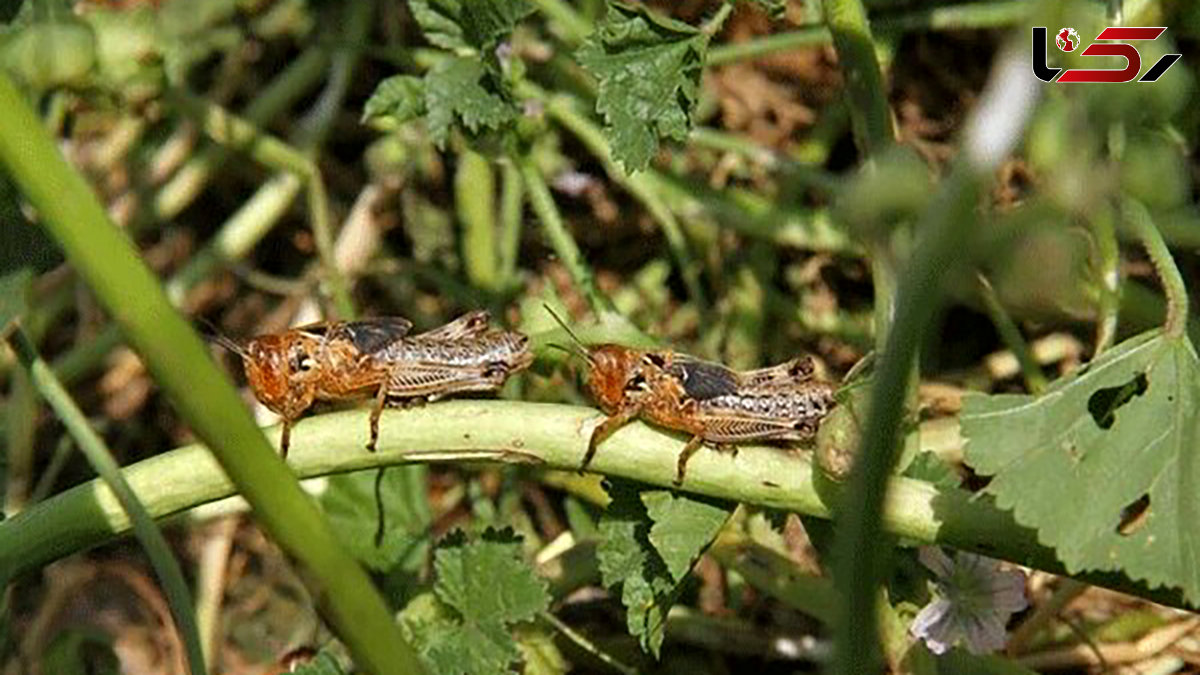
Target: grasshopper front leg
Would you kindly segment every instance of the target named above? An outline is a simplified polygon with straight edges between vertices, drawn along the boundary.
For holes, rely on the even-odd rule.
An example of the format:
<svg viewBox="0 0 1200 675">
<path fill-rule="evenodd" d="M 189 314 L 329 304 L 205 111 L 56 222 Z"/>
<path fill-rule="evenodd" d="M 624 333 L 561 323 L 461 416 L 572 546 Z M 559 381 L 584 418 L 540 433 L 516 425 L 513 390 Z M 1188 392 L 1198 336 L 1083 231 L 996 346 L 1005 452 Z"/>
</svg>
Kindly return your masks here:
<svg viewBox="0 0 1200 675">
<path fill-rule="evenodd" d="M 641 405 L 629 405 L 608 416 L 600 425 L 595 428 L 590 437 L 588 447 L 579 469 L 579 473 L 584 473 L 593 459 L 599 444 L 615 431 L 639 415 L 641 411 Z"/>
</svg>

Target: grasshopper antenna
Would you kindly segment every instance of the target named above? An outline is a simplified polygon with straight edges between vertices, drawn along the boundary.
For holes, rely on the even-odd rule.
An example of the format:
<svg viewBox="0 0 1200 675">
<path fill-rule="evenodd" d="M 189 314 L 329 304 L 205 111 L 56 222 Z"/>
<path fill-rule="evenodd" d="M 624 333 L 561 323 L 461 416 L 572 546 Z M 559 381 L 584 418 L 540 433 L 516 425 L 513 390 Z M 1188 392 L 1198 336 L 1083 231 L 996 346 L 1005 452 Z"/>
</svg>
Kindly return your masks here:
<svg viewBox="0 0 1200 675">
<path fill-rule="evenodd" d="M 543 306 L 559 325 L 577 345 L 577 349 L 573 350 L 558 344 L 548 343 L 547 346 L 558 349 L 565 352 L 570 355 L 578 356 L 590 363 L 591 359 L 586 345 L 577 335 L 551 307 L 547 304 L 543 302 Z"/>
<path fill-rule="evenodd" d="M 214 343 L 235 354 L 244 358 L 247 356 L 244 346 L 236 342 L 225 335 L 211 322 L 202 318 L 195 319 L 200 326 L 199 334 L 208 342 Z"/>
</svg>

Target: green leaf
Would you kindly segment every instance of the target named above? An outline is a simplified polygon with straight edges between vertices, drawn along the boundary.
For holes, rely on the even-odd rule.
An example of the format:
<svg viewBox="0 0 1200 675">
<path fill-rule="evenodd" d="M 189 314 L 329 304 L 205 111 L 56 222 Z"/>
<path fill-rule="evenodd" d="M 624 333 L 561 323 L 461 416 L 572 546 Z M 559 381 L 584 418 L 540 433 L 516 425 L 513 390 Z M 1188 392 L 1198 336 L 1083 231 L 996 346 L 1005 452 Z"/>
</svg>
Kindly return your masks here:
<svg viewBox="0 0 1200 675">
<path fill-rule="evenodd" d="M 485 55 L 491 57 L 496 47 L 510 36 L 517 23 L 533 12 L 533 7 L 524 0 L 463 0 L 462 24 L 464 35 L 469 44 L 480 50 Z"/>
<path fill-rule="evenodd" d="M 649 538 L 653 524 L 644 502 L 645 496 L 664 491 L 641 492 L 635 484 L 623 481 L 608 480 L 605 485 L 612 500 L 602 515 L 599 525 L 600 543 L 596 552 L 602 579 L 606 587 L 620 586 L 622 601 L 627 610 L 627 627 L 631 634 L 638 638 L 642 648 L 658 656 L 663 640 L 667 613 L 677 594 L 678 584 Z M 657 504 L 657 497 L 649 500 Z"/>
<path fill-rule="evenodd" d="M 436 582 L 433 593 L 416 596 L 401 613 L 401 621 L 434 673 L 505 673 L 523 656 L 510 632 L 514 624 L 531 620 L 550 605 L 546 585 L 523 559 L 521 541 L 511 530 L 489 529 L 471 540 L 460 530 L 448 535 L 439 546 L 435 559 Z"/>
<path fill-rule="evenodd" d="M 427 495 L 427 469 L 423 464 L 389 468 L 385 471 L 381 488 L 384 508 L 385 532 L 380 546 L 375 546 L 374 538 L 379 523 L 374 491 L 375 471 L 362 471 L 330 477 L 328 488 L 320 497 L 320 503 L 340 540 L 352 554 L 370 568 L 379 571 L 388 571 L 398 567 L 406 571 L 417 571 L 425 559 L 429 546 L 429 530 L 432 518 Z"/>
<path fill-rule="evenodd" d="M 1200 513 L 1197 504 L 1200 453 L 1196 453 L 1198 420 L 1197 357 L 1191 342 L 1152 331 L 1123 342 L 1074 375 L 1055 382 L 1043 396 L 1007 395 L 967 395 L 961 419 L 967 461 L 980 473 L 995 476 L 987 488 L 1001 507 L 1011 509 L 1019 522 L 1037 529 L 1041 540 L 1054 547 L 1070 573 L 1086 570 L 1118 570 L 1150 584 L 1179 587 L 1192 604 L 1200 601 Z"/>
<path fill-rule="evenodd" d="M 784 18 L 786 12 L 787 0 L 751 0 L 752 4 L 758 5 L 772 20 L 779 20 Z"/>
<path fill-rule="evenodd" d="M 614 2 L 609 4 L 605 19 L 577 52 L 577 59 L 599 82 L 596 110 L 606 119 L 605 133 L 612 147 L 613 156 L 628 171 L 645 169 L 656 150 L 660 138 L 668 137 L 684 141 L 691 126 L 691 116 L 697 102 L 701 77 L 709 39 L 706 34 L 684 23 L 657 16 L 644 7 Z"/>
<path fill-rule="evenodd" d="M 448 536 L 435 554 L 435 569 L 438 577 L 435 592 L 438 598 L 458 611 L 466 623 L 510 623 L 530 620 L 548 607 L 546 583 L 536 575 L 522 556 L 521 539 L 510 530 L 496 530 L 488 528 L 478 540 L 469 541 L 461 530 Z"/>
<path fill-rule="evenodd" d="M 312 661 L 299 667 L 292 672 L 296 675 L 346 675 L 347 671 L 343 668 L 336 658 L 326 650 L 321 650 Z"/>
<path fill-rule="evenodd" d="M 409 8 L 428 41 L 436 46 L 451 50 L 468 48 L 460 22 L 462 7 L 459 0 L 409 0 Z"/>
<path fill-rule="evenodd" d="M 362 118 L 363 122 L 379 119 L 385 119 L 394 124 L 402 124 L 422 116 L 426 113 L 425 102 L 425 86 L 421 79 L 413 76 L 399 75 L 382 80 L 365 104 Z"/>
<path fill-rule="evenodd" d="M 947 488 L 960 486 L 962 481 L 954 469 L 936 454 L 926 451 L 920 451 L 915 456 L 912 461 L 904 470 L 902 474 L 906 477 L 924 481 L 939 487 Z M 916 436 L 916 433 L 909 436 Z"/>
<path fill-rule="evenodd" d="M 722 502 L 705 501 L 668 491 L 656 490 L 643 492 L 641 497 L 649 517 L 654 523 L 649 532 L 649 539 L 664 562 L 673 579 L 678 583 L 684 579 L 695 562 L 727 521 L 732 510 Z"/>
<path fill-rule="evenodd" d="M 515 120 L 518 112 L 516 106 L 500 93 L 498 82 L 479 60 L 455 57 L 440 63 L 427 74 L 425 81 L 425 104 L 428 112 L 427 119 L 431 137 L 440 147 L 444 147 L 455 121 L 461 122 L 473 135 L 485 129 L 497 130 L 506 124 Z"/>
<path fill-rule="evenodd" d="M 502 41 L 509 36 L 517 23 L 532 12 L 533 7 L 523 0 L 409 0 L 410 10 L 430 43 L 448 50 L 473 49 L 487 56 Z"/>
</svg>

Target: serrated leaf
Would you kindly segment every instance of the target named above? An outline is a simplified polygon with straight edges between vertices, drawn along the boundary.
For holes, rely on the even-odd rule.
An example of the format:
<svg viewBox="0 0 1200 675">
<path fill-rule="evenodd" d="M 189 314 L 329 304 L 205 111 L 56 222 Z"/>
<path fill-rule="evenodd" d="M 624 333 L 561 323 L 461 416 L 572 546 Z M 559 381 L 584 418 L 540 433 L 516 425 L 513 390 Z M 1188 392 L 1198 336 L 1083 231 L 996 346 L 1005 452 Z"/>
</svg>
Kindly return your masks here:
<svg viewBox="0 0 1200 675">
<path fill-rule="evenodd" d="M 646 507 L 647 514 L 654 524 L 650 528 L 649 539 L 662 559 L 675 582 L 680 582 L 686 577 L 694 563 L 727 521 L 732 510 L 723 503 L 703 500 L 662 490 L 642 492 L 641 498 Z"/>
<path fill-rule="evenodd" d="M 490 528 L 478 537 L 470 539 L 460 530 L 446 537 L 435 555 L 436 582 L 433 593 L 416 596 L 401 613 L 402 624 L 430 666 L 432 673 L 506 673 L 522 654 L 509 631 L 513 624 L 530 620 L 549 606 L 546 585 L 523 559 L 521 540 L 510 530 L 498 531 Z"/>
<path fill-rule="evenodd" d="M 676 594 L 677 586 L 665 564 L 649 540 L 649 531 L 653 524 L 641 499 L 641 493 L 634 484 L 622 481 L 607 481 L 606 485 L 611 501 L 601 517 L 599 525 L 600 543 L 596 552 L 603 583 L 607 587 L 621 586 L 622 603 L 627 609 L 626 618 L 629 632 L 639 639 L 642 648 L 658 656 L 664 636 L 666 616 Z"/>
<path fill-rule="evenodd" d="M 497 624 L 450 624 L 438 631 L 425 653 L 433 666 L 431 671 L 438 673 L 472 675 L 494 673 L 498 675 L 511 672 L 510 665 L 522 656 L 514 640 L 503 627 Z"/>
<path fill-rule="evenodd" d="M 523 0 L 409 0 L 409 8 L 429 43 L 450 50 L 473 49 L 485 54 L 492 51 L 497 44 L 508 37 L 517 23 L 532 12 L 533 7 Z"/>
<path fill-rule="evenodd" d="M 459 120 L 473 135 L 485 129 L 497 130 L 517 118 L 516 106 L 500 94 L 494 78 L 479 60 L 455 57 L 444 61 L 433 68 L 425 77 L 425 103 L 427 111 L 427 122 L 431 137 L 438 146 L 444 147 L 454 123 Z"/>
<path fill-rule="evenodd" d="M 435 553 L 435 570 L 437 574 L 436 594 L 439 599 L 458 611 L 466 623 L 509 623 L 529 620 L 548 607 L 549 600 L 545 581 L 539 578 L 522 556 L 521 539 L 510 530 L 495 530 L 488 528 L 479 539 L 471 541 L 460 531 L 448 536 Z"/>
<path fill-rule="evenodd" d="M 517 23 L 533 12 L 533 6 L 523 0 L 463 0 L 462 26 L 464 36 L 468 43 L 478 49 L 485 55 L 491 55 L 498 44 L 510 36 Z"/>
<path fill-rule="evenodd" d="M 399 75 L 382 80 L 365 104 L 362 118 L 364 122 L 377 119 L 386 119 L 395 124 L 401 124 L 420 117 L 425 114 L 425 86 L 421 79 L 413 76 Z"/>
<path fill-rule="evenodd" d="M 1165 336 L 1152 331 L 1123 342 L 1073 376 L 1057 380 L 1043 396 L 1005 395 L 967 395 L 961 419 L 968 463 L 981 473 L 995 476 L 987 488 L 1002 508 L 1012 509 L 1018 522 L 1038 529 L 1040 540 L 1054 547 L 1069 573 L 1085 570 L 1121 570 L 1130 577 L 1182 589 L 1190 603 L 1200 602 L 1200 511 L 1197 506 L 1200 453 L 1195 452 L 1198 438 L 1198 367 L 1195 349 L 1186 338 Z M 1146 508 L 1135 522 L 1122 522 L 1141 505 Z"/>
<path fill-rule="evenodd" d="M 683 140 L 690 129 L 692 113 L 696 105 L 709 38 L 705 33 L 684 23 L 655 15 L 644 7 L 613 2 L 609 4 L 605 19 L 577 52 L 577 59 L 599 82 L 596 110 L 605 118 L 605 134 L 612 148 L 613 157 L 628 171 L 645 169 L 657 148 L 659 139 L 665 137 Z"/>
<path fill-rule="evenodd" d="M 352 554 L 371 569 L 385 571 L 398 568 L 414 572 L 424 561 L 430 544 L 429 529 L 432 517 L 427 496 L 427 468 L 421 465 L 388 468 L 384 473 L 382 489 L 385 524 L 384 537 L 379 547 L 374 541 L 378 523 L 377 507 L 374 495 L 375 471 L 363 471 L 329 477 L 329 485 L 319 500 L 339 539 Z"/>
<path fill-rule="evenodd" d="M 291 672 L 297 675 L 346 675 L 346 671 L 337 660 L 335 657 L 326 651 L 321 650 L 312 661 L 297 668 Z"/>
<path fill-rule="evenodd" d="M 460 21 L 462 8 L 459 0 L 409 0 L 408 4 L 413 17 L 421 28 L 425 37 L 431 44 L 450 50 L 461 49 L 469 46 L 464 37 Z"/>
</svg>

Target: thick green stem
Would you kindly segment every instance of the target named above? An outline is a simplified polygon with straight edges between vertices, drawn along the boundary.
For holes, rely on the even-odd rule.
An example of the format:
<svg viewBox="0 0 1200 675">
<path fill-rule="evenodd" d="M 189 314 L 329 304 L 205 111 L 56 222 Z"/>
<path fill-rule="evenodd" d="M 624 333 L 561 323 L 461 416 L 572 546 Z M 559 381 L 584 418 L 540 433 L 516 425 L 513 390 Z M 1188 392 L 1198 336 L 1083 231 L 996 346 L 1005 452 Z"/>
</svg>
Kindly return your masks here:
<svg viewBox="0 0 1200 675">
<path fill-rule="evenodd" d="M 8 76 L 0 76 L 0 159 L 79 274 L 87 282 L 197 436 L 205 440 L 227 474 L 254 507 L 258 521 L 295 560 L 331 626 L 345 642 L 361 668 L 372 673 L 412 672 L 422 670 L 416 655 L 403 638 L 383 602 L 358 564 L 341 548 L 324 518 L 265 440 L 225 376 L 216 367 L 202 342 L 169 304 L 165 294 L 128 239 L 113 224 L 83 178 L 68 165 Z M 245 142 L 257 143 L 262 138 L 253 133 Z"/>
<path fill-rule="evenodd" d="M 501 222 L 499 268 L 502 288 L 514 289 L 518 284 L 518 258 L 523 222 L 522 218 L 525 193 L 519 170 L 511 161 L 505 161 L 501 164 L 502 176 L 501 199 Z"/>
<path fill-rule="evenodd" d="M 603 418 L 596 409 L 556 404 L 501 401 L 455 400 L 407 410 L 385 410 L 381 421 L 378 452 L 366 451 L 369 410 L 359 409 L 309 417 L 294 426 L 289 464 L 297 477 L 304 478 L 417 462 L 500 462 L 528 468 L 557 469 L 574 478 L 592 430 Z M 1036 543 L 1036 532 L 1015 523 L 1010 514 L 961 489 L 939 487 L 912 479 L 890 478 L 882 521 L 887 531 L 920 542 L 942 544 L 1062 574 L 1053 550 Z M 736 456 L 703 449 L 690 460 L 684 491 L 830 519 L 834 502 L 843 499 L 802 454 L 775 447 L 742 446 Z M 128 518 L 103 484 L 95 480 L 62 492 L 0 524 L 0 574 L 11 575 L 35 569 L 59 557 L 101 544 L 129 530 Z M 154 517 L 163 518 L 236 493 L 236 488 L 201 445 L 189 445 L 124 468 L 126 479 Z M 592 468 L 601 473 L 670 488 L 675 475 L 675 460 L 686 439 L 635 422 L 617 431 L 600 446 Z M 1088 581 L 1179 606 L 1183 601 L 1178 591 L 1151 591 L 1117 574 L 1084 575 Z M 278 439 L 278 427 L 267 432 L 272 439 Z"/>
<path fill-rule="evenodd" d="M 18 325 L 9 340 L 22 364 L 27 370 L 34 385 L 52 408 L 81 449 L 107 489 L 113 494 L 123 512 L 129 519 L 136 537 L 143 547 L 161 584 L 177 628 L 184 645 L 191 673 L 197 675 L 206 674 L 205 660 L 189 589 L 179 564 L 153 518 L 125 480 L 120 468 L 104 441 L 90 426 L 85 416 L 47 364 L 38 354 L 34 343 Z"/>
<path fill-rule="evenodd" d="M 966 129 L 963 154 L 923 216 L 916 248 L 899 280 L 895 314 L 876 374 L 861 448 L 838 519 L 839 529 L 834 551 L 835 579 L 846 600 L 837 621 L 833 672 L 849 675 L 875 670 L 878 656 L 877 590 L 888 566 L 882 514 L 899 445 L 898 430 L 903 419 L 905 397 L 916 356 L 942 298 L 941 281 L 961 260 L 984 181 L 1019 139 L 1038 94 L 1027 75 L 1027 58 L 1017 46 L 1000 51 L 994 75 Z"/>
</svg>

